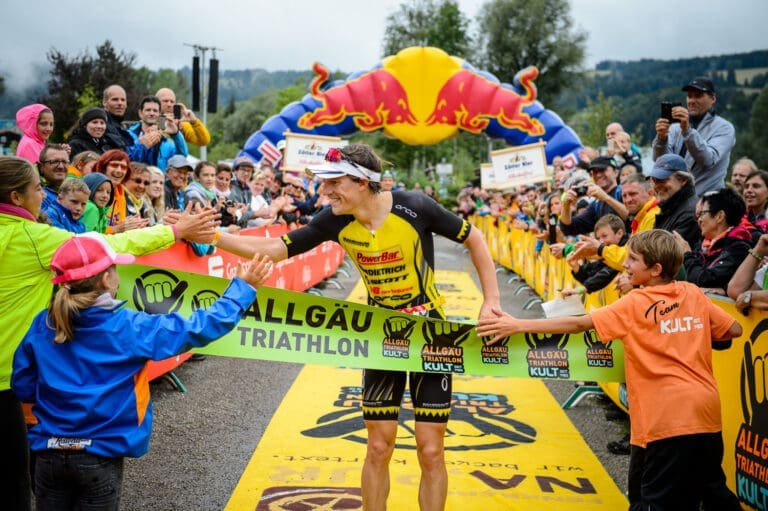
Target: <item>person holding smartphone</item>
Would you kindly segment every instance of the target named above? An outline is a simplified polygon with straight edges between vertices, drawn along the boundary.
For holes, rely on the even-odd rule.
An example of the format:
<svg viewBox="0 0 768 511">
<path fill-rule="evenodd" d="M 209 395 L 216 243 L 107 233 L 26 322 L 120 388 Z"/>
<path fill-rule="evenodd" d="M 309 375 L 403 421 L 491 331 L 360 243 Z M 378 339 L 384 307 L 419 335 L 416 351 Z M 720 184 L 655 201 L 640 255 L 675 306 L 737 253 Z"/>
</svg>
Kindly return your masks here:
<svg viewBox="0 0 768 511">
<path fill-rule="evenodd" d="M 141 100 L 138 112 L 140 121 L 129 127 L 128 131 L 134 139 L 134 144 L 130 149 L 128 153 L 131 161 L 136 161 L 157 167 L 164 171 L 168 164 L 168 160 L 175 155 L 188 156 L 188 148 L 179 128 L 179 121 L 167 116 L 161 116 L 161 102 L 156 96 L 146 96 Z"/>
<path fill-rule="evenodd" d="M 185 141 L 189 144 L 200 146 L 207 146 L 210 142 L 211 138 L 206 126 L 201 120 L 197 118 L 194 112 L 186 107 L 183 103 L 178 103 L 176 96 L 173 90 L 169 88 L 161 88 L 156 92 L 156 96 L 160 101 L 160 113 L 167 118 L 172 118 L 180 122 L 180 128 Z"/>
<path fill-rule="evenodd" d="M 677 154 L 684 158 L 690 173 L 694 176 L 696 195 L 700 197 L 708 191 L 718 190 L 724 187 L 731 151 L 735 144 L 735 130 L 732 124 L 715 112 L 716 95 L 713 82 L 708 77 L 696 77 L 681 89 L 687 93 L 686 106 L 665 104 L 655 125 L 656 133 L 653 143 L 653 161 L 665 154 Z"/>
</svg>

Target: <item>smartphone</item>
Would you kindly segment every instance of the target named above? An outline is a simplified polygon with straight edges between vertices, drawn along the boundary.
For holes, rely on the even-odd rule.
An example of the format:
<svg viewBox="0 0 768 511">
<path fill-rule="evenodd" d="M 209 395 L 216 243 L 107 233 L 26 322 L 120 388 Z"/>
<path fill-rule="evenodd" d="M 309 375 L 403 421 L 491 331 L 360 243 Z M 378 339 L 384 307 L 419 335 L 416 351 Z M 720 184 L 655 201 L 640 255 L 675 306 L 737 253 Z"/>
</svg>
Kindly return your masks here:
<svg viewBox="0 0 768 511">
<path fill-rule="evenodd" d="M 182 118 L 182 106 L 179 104 L 174 104 L 173 107 L 173 115 L 174 119 L 179 120 Z"/>
<path fill-rule="evenodd" d="M 161 115 L 158 119 L 158 123 L 157 124 L 158 128 L 160 131 L 164 131 L 166 128 L 166 119 L 165 117 Z"/>
<path fill-rule="evenodd" d="M 660 117 L 666 119 L 671 123 L 676 123 L 680 121 L 672 117 L 672 111 L 673 107 L 677 106 L 681 106 L 681 103 L 665 102 L 661 102 L 660 109 L 661 113 Z"/>
</svg>

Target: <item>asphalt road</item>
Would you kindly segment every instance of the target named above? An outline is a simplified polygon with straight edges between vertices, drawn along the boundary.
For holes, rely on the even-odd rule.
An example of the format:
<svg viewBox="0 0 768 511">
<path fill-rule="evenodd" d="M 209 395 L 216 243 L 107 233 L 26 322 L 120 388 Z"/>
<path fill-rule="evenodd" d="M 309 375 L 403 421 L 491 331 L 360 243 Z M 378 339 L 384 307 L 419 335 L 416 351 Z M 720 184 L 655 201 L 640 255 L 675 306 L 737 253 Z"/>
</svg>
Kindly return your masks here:
<svg viewBox="0 0 768 511">
<path fill-rule="evenodd" d="M 125 511 L 142 510 L 216 511 L 224 508 L 271 417 L 300 369 L 301 365 L 208 356 L 205 360 L 187 363 L 175 371 L 187 389 L 186 393 L 177 392 L 165 379 L 152 384 L 155 416 L 150 452 L 140 459 L 127 459 L 121 509 Z M 626 474 L 629 457 L 608 453 L 606 443 L 621 438 L 627 427 L 626 421 L 606 421 L 605 412 L 614 406 L 589 397 L 566 412 L 622 491 L 626 491 Z M 473 272 L 471 261 L 463 248 L 436 236 L 436 268 Z M 510 273 L 502 269 L 497 272 L 504 309 L 519 317 L 541 317 L 541 309 L 537 305 L 524 312 L 520 307 L 531 295 L 524 291 L 516 296 L 513 285 L 507 283 Z M 349 277 L 337 273 L 337 281 L 343 288 L 325 284 L 322 294 L 336 298 L 345 298 L 356 283 L 357 275 L 353 270 Z M 574 389 L 573 382 L 548 381 L 547 385 L 557 401 L 563 403 Z"/>
</svg>

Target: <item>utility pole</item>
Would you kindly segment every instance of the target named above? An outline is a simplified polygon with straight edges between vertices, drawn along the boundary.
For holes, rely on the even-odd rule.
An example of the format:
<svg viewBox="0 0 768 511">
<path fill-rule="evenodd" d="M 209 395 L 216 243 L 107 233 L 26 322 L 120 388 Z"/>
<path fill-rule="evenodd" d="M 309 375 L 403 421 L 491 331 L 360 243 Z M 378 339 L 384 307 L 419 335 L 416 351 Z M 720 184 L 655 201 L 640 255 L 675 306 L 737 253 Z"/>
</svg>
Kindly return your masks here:
<svg viewBox="0 0 768 511">
<path fill-rule="evenodd" d="M 216 59 L 216 51 L 223 51 L 223 49 L 214 47 L 203 46 L 198 44 L 182 43 L 186 46 L 192 47 L 194 50 L 195 56 L 201 56 L 201 74 L 200 78 L 201 98 L 199 116 L 207 128 L 207 106 L 208 80 L 206 80 L 206 53 L 211 50 L 212 54 L 212 58 Z M 202 146 L 200 149 L 200 156 L 201 160 L 207 160 L 207 146 Z"/>
</svg>

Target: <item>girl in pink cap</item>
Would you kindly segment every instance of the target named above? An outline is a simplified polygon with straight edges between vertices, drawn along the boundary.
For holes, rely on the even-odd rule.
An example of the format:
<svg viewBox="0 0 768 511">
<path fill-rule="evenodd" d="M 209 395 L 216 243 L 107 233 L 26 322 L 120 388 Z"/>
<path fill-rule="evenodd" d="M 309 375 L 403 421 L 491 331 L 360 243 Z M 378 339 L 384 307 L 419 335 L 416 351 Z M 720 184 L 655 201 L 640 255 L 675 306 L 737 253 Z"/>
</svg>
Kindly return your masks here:
<svg viewBox="0 0 768 511">
<path fill-rule="evenodd" d="M 219 299 L 207 309 L 198 309 L 188 319 L 180 314 L 153 314 L 126 309 L 115 297 L 120 281 L 115 265 L 132 263 L 135 256 L 116 253 L 99 233 L 88 233 L 69 239 L 56 250 L 50 264 L 55 276 L 51 282 L 60 285 L 49 307 L 37 315 L 14 356 L 11 388 L 20 399 L 33 403 L 32 411 L 39 422 L 28 428 L 29 448 L 35 453 L 34 488 L 37 509 L 119 509 L 124 457 L 139 457 L 148 452 L 153 413 L 145 365 L 148 360 L 160 360 L 210 343 L 231 331 L 256 299 L 257 290 L 271 274 L 272 265 L 267 257 L 256 256 L 250 263 L 238 265 L 237 274 Z"/>
</svg>

